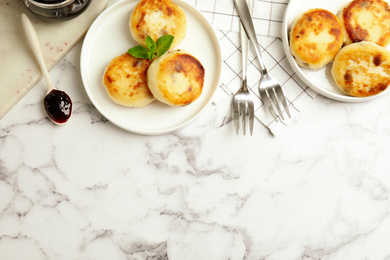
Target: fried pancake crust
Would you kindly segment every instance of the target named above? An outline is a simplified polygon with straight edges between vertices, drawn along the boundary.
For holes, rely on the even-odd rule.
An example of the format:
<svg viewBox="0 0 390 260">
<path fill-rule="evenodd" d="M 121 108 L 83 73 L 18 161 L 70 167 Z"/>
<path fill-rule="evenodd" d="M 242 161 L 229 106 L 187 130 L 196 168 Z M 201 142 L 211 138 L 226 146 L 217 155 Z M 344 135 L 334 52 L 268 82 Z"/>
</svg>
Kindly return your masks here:
<svg viewBox="0 0 390 260">
<path fill-rule="evenodd" d="M 320 69 L 332 61 L 342 46 L 344 38 L 341 24 L 337 16 L 327 10 L 318 8 L 316 9 L 310 9 L 295 20 L 290 31 L 290 50 L 298 65 L 311 69 Z"/>
<path fill-rule="evenodd" d="M 139 59 L 127 53 L 126 53 L 114 58 L 108 65 L 105 70 L 103 78 L 103 83 L 111 99 L 118 104 L 129 107 L 143 107 L 155 100 L 147 85 L 147 71 L 151 62 L 149 59 Z"/>
<path fill-rule="evenodd" d="M 367 41 L 371 41 L 381 46 L 387 46 L 390 40 L 390 9 L 387 2 L 380 0 L 354 0 L 344 7 L 339 14 L 339 17 L 342 23 L 345 35 L 345 43 L 350 44 L 356 42 Z"/>
<path fill-rule="evenodd" d="M 170 35 L 174 36 L 174 40 L 170 48 L 171 50 L 175 47 L 185 38 L 187 29 L 187 23 L 185 14 L 182 8 L 169 0 L 141 0 L 132 12 L 129 23 L 130 30 L 133 37 L 137 42 L 139 44 L 145 47 L 145 40 L 148 35 L 155 41 L 163 35 Z"/>
<path fill-rule="evenodd" d="M 174 50 L 163 55 L 153 61 L 148 70 L 148 86 L 156 99 L 171 106 L 185 106 L 193 102 L 198 99 L 202 92 L 204 83 L 205 70 L 202 64 L 194 57 L 185 51 L 179 50 Z"/>
<path fill-rule="evenodd" d="M 341 90 L 349 95 L 357 97 L 366 97 L 376 95 L 386 90 L 390 82 L 390 52 L 383 47 L 371 42 L 363 41 L 364 42 L 355 43 L 348 45 L 342 48 L 335 58 L 331 69 L 331 73 L 337 85 Z"/>
</svg>

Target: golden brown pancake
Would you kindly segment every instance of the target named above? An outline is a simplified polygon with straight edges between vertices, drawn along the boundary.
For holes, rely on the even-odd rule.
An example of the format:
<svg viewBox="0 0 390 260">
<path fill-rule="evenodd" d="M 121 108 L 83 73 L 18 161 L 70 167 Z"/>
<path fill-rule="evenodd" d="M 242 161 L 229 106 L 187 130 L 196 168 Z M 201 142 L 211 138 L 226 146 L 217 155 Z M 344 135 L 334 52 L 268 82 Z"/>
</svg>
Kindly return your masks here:
<svg viewBox="0 0 390 260">
<path fill-rule="evenodd" d="M 366 97 L 376 95 L 384 91 L 390 83 L 390 52 L 383 47 L 371 42 L 363 41 L 364 42 L 355 43 L 348 45 L 342 48 L 335 58 L 331 71 L 333 77 L 338 87 L 343 91 L 349 95 L 357 97 Z"/>
<path fill-rule="evenodd" d="M 153 61 L 148 70 L 148 86 L 156 99 L 171 106 L 184 106 L 189 104 L 198 99 L 202 92 L 204 82 L 205 70 L 201 63 L 196 58 L 184 51 L 180 50 L 176 50 L 166 53 Z"/>
<path fill-rule="evenodd" d="M 311 69 L 320 69 L 332 61 L 337 53 L 340 49 L 343 43 L 344 38 L 341 24 L 336 15 L 325 9 L 310 9 L 295 20 L 290 31 L 290 50 L 298 65 Z"/>
<path fill-rule="evenodd" d="M 148 35 L 155 41 L 163 35 L 170 35 L 174 36 L 174 40 L 171 46 L 171 50 L 178 45 L 184 38 L 186 34 L 187 26 L 186 17 L 184 12 L 181 7 L 180 7 L 169 0 L 141 0 L 134 9 L 131 15 L 129 24 L 131 33 L 133 37 L 137 42 L 139 44 L 145 47 L 145 40 Z"/>
<path fill-rule="evenodd" d="M 339 14 L 339 17 L 343 25 L 345 36 L 345 43 L 348 44 L 363 41 L 371 41 L 377 43 L 378 45 L 385 46 L 390 42 L 390 9 L 387 2 L 380 0 L 354 0 L 347 5 Z"/>
<path fill-rule="evenodd" d="M 127 53 L 126 53 L 114 58 L 105 69 L 103 78 L 103 82 L 108 94 L 113 101 L 121 105 L 131 107 L 143 107 L 155 100 L 147 85 L 147 71 L 151 62 L 149 59 L 139 59 Z"/>
</svg>

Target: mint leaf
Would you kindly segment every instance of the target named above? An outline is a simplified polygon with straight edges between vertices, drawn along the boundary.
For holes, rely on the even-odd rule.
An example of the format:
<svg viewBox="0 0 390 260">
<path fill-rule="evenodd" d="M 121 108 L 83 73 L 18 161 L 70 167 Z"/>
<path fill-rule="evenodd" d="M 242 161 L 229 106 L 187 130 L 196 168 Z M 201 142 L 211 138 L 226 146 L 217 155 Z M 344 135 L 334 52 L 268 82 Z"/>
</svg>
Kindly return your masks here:
<svg viewBox="0 0 390 260">
<path fill-rule="evenodd" d="M 156 50 L 156 42 L 154 42 L 154 40 L 148 35 L 145 40 L 145 43 L 147 47 L 148 48 L 152 51 L 155 52 Z"/>
<path fill-rule="evenodd" d="M 128 53 L 137 58 L 144 59 L 149 59 L 150 57 L 150 53 L 154 54 L 155 53 L 149 50 L 149 49 L 142 46 L 136 46 L 134 47 L 129 49 L 128 52 Z"/>
<path fill-rule="evenodd" d="M 156 51 L 157 57 L 159 57 L 169 50 L 170 47 L 174 39 L 174 36 L 170 35 L 164 35 L 160 37 L 159 38 L 156 43 Z"/>
<path fill-rule="evenodd" d="M 145 44 L 147 47 L 140 46 L 136 46 L 129 49 L 128 53 L 137 58 L 153 60 L 156 56 L 159 57 L 169 50 L 174 39 L 174 36 L 170 35 L 162 35 L 155 43 L 154 40 L 149 36 L 147 36 L 145 40 Z"/>
<path fill-rule="evenodd" d="M 148 58 L 149 60 L 153 60 L 155 56 L 155 53 L 153 52 L 148 52 Z"/>
</svg>

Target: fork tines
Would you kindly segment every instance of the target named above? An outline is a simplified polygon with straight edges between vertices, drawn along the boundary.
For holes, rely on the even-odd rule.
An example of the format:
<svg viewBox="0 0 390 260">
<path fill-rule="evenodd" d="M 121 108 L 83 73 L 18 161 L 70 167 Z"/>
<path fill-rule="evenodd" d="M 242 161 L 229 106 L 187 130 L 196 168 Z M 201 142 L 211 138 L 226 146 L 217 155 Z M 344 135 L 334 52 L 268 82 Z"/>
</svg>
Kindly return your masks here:
<svg viewBox="0 0 390 260">
<path fill-rule="evenodd" d="M 253 102 L 245 102 L 235 101 L 237 102 L 233 102 L 233 117 L 234 125 L 236 132 L 236 134 L 239 134 L 240 124 L 240 117 L 242 118 L 241 123 L 241 125 L 243 129 L 243 133 L 245 136 L 246 132 L 246 127 L 248 124 L 250 131 L 250 135 L 254 134 L 253 133 L 254 117 L 254 106 Z"/>
<path fill-rule="evenodd" d="M 283 120 L 285 120 L 282 109 L 281 109 L 280 105 L 281 103 L 284 109 L 284 110 L 290 119 L 292 117 L 291 116 L 286 99 L 282 90 L 279 84 L 278 83 L 273 87 L 264 89 L 260 88 L 260 94 L 264 104 L 269 113 L 271 114 L 275 121 L 279 122 L 278 116 Z"/>
</svg>

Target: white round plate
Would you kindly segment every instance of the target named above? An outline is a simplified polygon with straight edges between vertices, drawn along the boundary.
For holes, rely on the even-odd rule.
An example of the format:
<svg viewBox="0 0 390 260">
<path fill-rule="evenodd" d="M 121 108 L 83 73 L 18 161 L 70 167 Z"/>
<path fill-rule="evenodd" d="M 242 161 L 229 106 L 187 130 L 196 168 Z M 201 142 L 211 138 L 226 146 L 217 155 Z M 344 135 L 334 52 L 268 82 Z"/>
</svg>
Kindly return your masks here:
<svg viewBox="0 0 390 260">
<path fill-rule="evenodd" d="M 196 101 L 186 107 L 171 107 L 156 101 L 142 108 L 129 108 L 114 103 L 108 95 L 102 81 L 105 68 L 113 58 L 126 52 L 130 48 L 138 45 L 132 37 L 128 25 L 131 13 L 139 0 L 126 0 L 115 3 L 105 10 L 94 22 L 86 34 L 81 51 L 81 74 L 84 87 L 91 101 L 100 113 L 114 124 L 128 131 L 139 134 L 152 135 L 165 134 L 177 130 L 190 122 L 203 111 L 210 101 L 219 84 L 222 64 L 222 57 L 219 42 L 212 27 L 198 10 L 186 3 L 179 0 L 173 1 L 184 9 L 187 20 L 187 34 L 184 40 L 176 47 L 187 51 L 197 58 L 205 68 L 205 80 L 202 94 Z"/>
<path fill-rule="evenodd" d="M 303 68 L 297 65 L 294 58 L 291 54 L 289 48 L 289 43 L 288 34 L 294 20 L 300 15 L 311 8 L 322 8 L 330 11 L 337 15 L 338 13 L 350 0 L 328 0 L 324 1 L 314 0 L 290 0 L 290 1 L 286 10 L 283 22 L 282 33 L 283 46 L 288 60 L 293 69 L 302 80 L 306 84 L 315 91 L 322 95 L 335 100 L 347 102 L 361 102 L 376 99 L 386 94 L 390 91 L 390 88 L 379 94 L 374 96 L 361 98 L 347 95 L 338 88 L 330 72 L 331 68 L 331 64 L 329 64 L 325 67 L 319 70 L 311 70 Z"/>
</svg>

